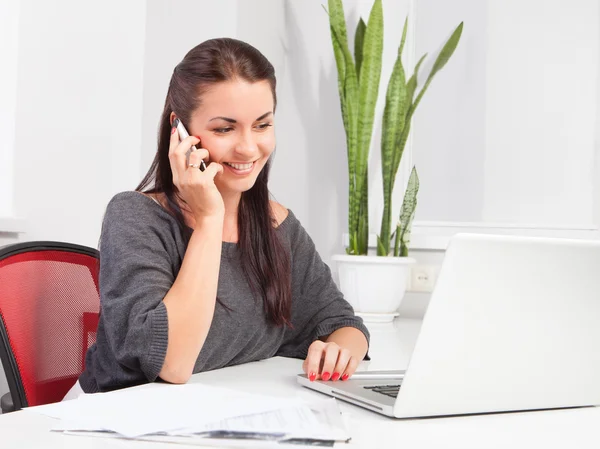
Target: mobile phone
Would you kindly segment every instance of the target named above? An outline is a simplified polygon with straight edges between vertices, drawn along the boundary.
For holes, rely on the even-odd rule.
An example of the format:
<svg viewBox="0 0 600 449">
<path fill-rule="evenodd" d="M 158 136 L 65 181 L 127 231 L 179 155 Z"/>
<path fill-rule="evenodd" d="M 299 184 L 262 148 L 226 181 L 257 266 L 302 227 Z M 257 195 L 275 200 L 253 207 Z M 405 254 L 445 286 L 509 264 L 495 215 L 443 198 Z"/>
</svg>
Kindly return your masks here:
<svg viewBox="0 0 600 449">
<path fill-rule="evenodd" d="M 180 140 L 182 140 L 190 136 L 187 130 L 180 119 L 175 118 L 173 124 L 177 128 Z M 186 153 L 186 165 L 189 164 L 189 156 L 192 151 L 198 150 L 194 144 Z M 202 171 L 206 170 L 205 162 L 201 159 L 199 169 Z"/>
</svg>

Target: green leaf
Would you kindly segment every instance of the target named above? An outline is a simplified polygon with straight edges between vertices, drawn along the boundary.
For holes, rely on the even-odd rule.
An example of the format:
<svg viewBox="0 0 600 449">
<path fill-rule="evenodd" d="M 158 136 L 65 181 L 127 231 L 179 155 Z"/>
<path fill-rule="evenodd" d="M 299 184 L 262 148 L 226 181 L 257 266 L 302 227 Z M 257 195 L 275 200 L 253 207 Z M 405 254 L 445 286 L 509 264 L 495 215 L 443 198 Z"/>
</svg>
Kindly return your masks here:
<svg viewBox="0 0 600 449">
<path fill-rule="evenodd" d="M 398 53 L 400 56 L 403 52 L 403 50 L 405 43 L 407 34 L 408 24 L 408 15 L 407 17 L 404 24 L 402 37 L 401 38 L 401 42 L 399 48 Z"/>
<path fill-rule="evenodd" d="M 398 224 L 398 231 L 396 235 L 395 250 L 395 255 L 397 254 L 399 242 L 401 246 L 401 254 L 406 256 L 410 240 L 411 226 L 414 218 L 417 204 L 417 196 L 419 188 L 419 178 L 415 167 L 413 167 L 408 183 L 400 213 Z"/>
<path fill-rule="evenodd" d="M 397 155 L 398 165 L 410 131 L 411 121 L 415 111 L 427 89 L 431 83 L 434 77 L 446 64 L 454 52 L 460 40 L 463 28 L 463 22 L 461 22 L 446 42 L 437 58 L 424 86 L 413 103 L 408 107 L 406 118 L 406 125 L 397 143 L 401 150 Z M 427 54 L 424 54 L 421 58 L 416 66 L 413 74 L 407 84 L 409 98 L 413 98 L 417 85 L 418 71 Z"/>
<path fill-rule="evenodd" d="M 352 253 L 356 244 L 356 234 L 358 230 L 357 219 L 355 212 L 356 209 L 354 204 L 356 200 L 355 187 L 355 163 L 356 117 L 357 113 L 355 103 L 355 98 L 346 98 L 347 82 L 347 58 L 345 54 L 348 47 L 345 18 L 342 1 L 340 0 L 328 0 L 329 11 L 326 11 L 329 17 L 331 35 L 338 76 L 338 88 L 344 128 L 346 131 L 346 140 L 348 163 L 348 183 L 349 187 L 348 208 L 349 214 L 348 218 L 350 239 L 350 247 L 346 250 Z M 354 67 L 350 68 L 354 73 Z"/>
<path fill-rule="evenodd" d="M 444 45 L 435 62 L 423 88 L 417 97 L 411 109 L 411 115 L 417 107 L 435 75 L 444 67 L 451 57 L 456 49 L 461 37 L 463 29 L 463 22 L 461 22 L 454 31 Z"/>
<path fill-rule="evenodd" d="M 331 30 L 333 46 L 336 63 L 338 74 L 338 88 L 339 94 L 342 113 L 343 124 L 345 129 L 348 127 L 348 118 L 345 103 L 346 102 L 344 89 L 345 81 L 346 64 L 344 58 L 343 52 L 338 41 L 334 36 L 335 32 L 333 28 L 334 27 L 330 27 Z"/>
<path fill-rule="evenodd" d="M 342 47 L 348 47 L 348 42 L 347 37 L 345 17 L 342 0 L 328 0 L 329 14 L 330 25 L 336 30 L 337 35 L 337 39 Z"/>
<path fill-rule="evenodd" d="M 411 107 L 415 89 L 416 89 L 418 80 L 418 75 L 420 67 L 427 55 L 426 52 L 420 59 L 414 69 L 413 74 L 407 83 L 406 87 L 407 93 L 404 113 L 405 117 L 404 122 L 404 126 L 400 133 L 397 136 L 393 154 L 394 155 L 390 183 L 393 188 L 406 143 L 411 129 L 412 109 Z"/>
<path fill-rule="evenodd" d="M 343 110 L 344 96 L 344 91 L 343 87 L 345 82 L 346 63 L 343 54 L 342 46 L 347 44 L 347 40 L 344 11 L 341 0 L 329 0 L 329 9 L 328 13 L 330 22 L 330 30 L 338 74 L 338 88 Z M 347 120 L 344 116 L 344 126 L 346 127 Z"/>
<path fill-rule="evenodd" d="M 359 76 L 362 63 L 363 56 L 363 52 L 364 38 L 366 30 L 366 25 L 363 19 L 361 17 L 356 29 L 354 45 L 354 50 L 356 69 L 357 76 Z M 360 76 L 359 79 L 360 82 Z"/>
<path fill-rule="evenodd" d="M 347 248 L 346 249 L 346 253 L 350 255 L 356 255 L 358 254 L 357 247 L 357 237 L 355 233 L 353 233 L 349 235 L 349 244 Z"/>
<path fill-rule="evenodd" d="M 344 57 L 343 46 L 347 46 L 347 35 L 343 5 L 341 0 L 328 0 L 329 11 L 326 11 L 329 17 L 330 25 L 330 30 L 338 75 L 338 89 L 340 98 L 344 128 L 348 130 L 348 119 L 345 104 L 345 94 L 344 90 L 346 75 L 346 62 Z"/>
<path fill-rule="evenodd" d="M 345 76 L 343 88 L 343 110 L 346 117 L 346 122 L 345 126 L 346 134 L 348 157 L 349 191 L 349 234 L 355 236 L 356 247 L 359 248 L 360 232 L 359 226 L 360 220 L 360 207 L 362 203 L 362 197 L 364 174 L 360 171 L 357 150 L 357 128 L 359 109 L 359 88 L 353 59 L 347 44 L 342 45 L 343 35 L 345 32 L 345 24 L 343 28 L 344 33 L 332 25 L 331 28 L 334 41 L 336 41 L 341 51 L 343 57 L 345 68 Z"/>
<path fill-rule="evenodd" d="M 464 22 L 461 22 L 454 31 L 450 37 L 445 44 L 434 64 L 434 65 L 428 78 L 431 79 L 444 67 L 451 57 L 456 49 L 461 37 L 463 29 Z"/>
<path fill-rule="evenodd" d="M 401 242 L 400 241 L 401 246 L 400 255 L 402 257 L 407 257 L 410 243 L 411 230 L 410 225 L 402 235 Z M 409 224 L 413 221 L 415 214 L 414 210 L 409 220 Z"/>
<path fill-rule="evenodd" d="M 409 102 L 411 105 L 414 97 L 414 93 L 416 89 L 418 81 L 418 73 L 421 65 L 427 56 L 426 52 L 420 59 L 415 67 L 413 74 L 409 80 L 407 84 L 407 88 L 408 94 Z"/>
<path fill-rule="evenodd" d="M 363 185 L 363 191 L 361 197 L 361 203 L 359 209 L 359 219 L 358 228 L 359 232 L 358 243 L 358 254 L 364 255 L 368 254 L 368 238 L 369 234 L 368 211 L 368 171 L 365 175 L 365 179 Z"/>
<path fill-rule="evenodd" d="M 388 254 L 388 252 L 383 244 L 379 235 L 377 235 L 377 255 L 380 256 L 387 256 Z M 388 246 L 389 248 L 389 243 Z"/>
<path fill-rule="evenodd" d="M 360 73 L 359 94 L 358 104 L 359 108 L 357 136 L 356 171 L 356 190 L 359 195 L 359 204 L 363 204 L 362 194 L 367 191 L 364 187 L 367 177 L 367 165 L 373 128 L 375 109 L 378 93 L 381 73 L 383 46 L 383 12 L 381 0 L 375 0 L 369 16 L 368 24 L 366 28 L 363 47 L 363 56 Z"/>
<path fill-rule="evenodd" d="M 395 240 L 394 249 L 393 253 L 394 257 L 398 257 L 400 253 L 400 228 L 400 224 L 398 223 L 394 232 L 395 237 L 396 236 Z"/>
<path fill-rule="evenodd" d="M 401 160 L 406 144 L 411 128 L 410 116 L 407 116 L 404 128 L 399 136 L 399 140 L 397 140 L 395 149 L 394 153 L 393 170 L 391 182 L 393 187 L 394 185 Z"/>
<path fill-rule="evenodd" d="M 380 234 L 388 254 L 391 240 L 390 232 L 392 219 L 391 212 L 392 193 L 394 184 L 395 175 L 400 158 L 396 164 L 397 153 L 402 150 L 396 145 L 405 126 L 406 111 L 410 103 L 408 99 L 408 93 L 402 61 L 402 49 L 404 43 L 402 42 L 398 50 L 397 58 L 391 75 L 386 94 L 386 102 L 383 116 L 381 148 L 382 170 L 384 201 L 384 208 Z M 403 34 L 403 41 L 406 33 L 407 21 Z"/>
</svg>

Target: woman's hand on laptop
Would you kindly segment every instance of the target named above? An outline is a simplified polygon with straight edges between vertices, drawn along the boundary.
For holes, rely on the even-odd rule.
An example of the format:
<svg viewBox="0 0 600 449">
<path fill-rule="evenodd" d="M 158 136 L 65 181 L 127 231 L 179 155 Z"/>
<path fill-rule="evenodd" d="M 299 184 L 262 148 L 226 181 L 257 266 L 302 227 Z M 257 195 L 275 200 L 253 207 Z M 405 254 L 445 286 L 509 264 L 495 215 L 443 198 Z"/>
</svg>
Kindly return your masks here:
<svg viewBox="0 0 600 449">
<path fill-rule="evenodd" d="M 335 331 L 331 334 L 322 340 L 315 340 L 310 346 L 308 350 L 307 356 L 303 364 L 303 370 L 307 375 L 310 381 L 314 381 L 318 379 L 325 381 L 347 380 L 356 370 L 360 361 L 363 360 L 368 348 L 367 340 L 363 333 L 357 329 L 349 327 L 345 327 Z"/>
</svg>

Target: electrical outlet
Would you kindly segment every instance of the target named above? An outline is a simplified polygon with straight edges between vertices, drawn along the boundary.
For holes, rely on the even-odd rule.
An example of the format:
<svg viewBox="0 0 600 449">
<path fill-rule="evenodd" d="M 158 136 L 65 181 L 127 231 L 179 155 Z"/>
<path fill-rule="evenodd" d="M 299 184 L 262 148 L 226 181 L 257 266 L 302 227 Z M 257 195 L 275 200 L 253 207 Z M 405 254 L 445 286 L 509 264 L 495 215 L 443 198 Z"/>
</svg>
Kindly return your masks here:
<svg viewBox="0 0 600 449">
<path fill-rule="evenodd" d="M 411 270 L 411 274 L 410 291 L 417 292 L 432 292 L 436 281 L 438 268 L 434 265 L 414 265 Z"/>
</svg>

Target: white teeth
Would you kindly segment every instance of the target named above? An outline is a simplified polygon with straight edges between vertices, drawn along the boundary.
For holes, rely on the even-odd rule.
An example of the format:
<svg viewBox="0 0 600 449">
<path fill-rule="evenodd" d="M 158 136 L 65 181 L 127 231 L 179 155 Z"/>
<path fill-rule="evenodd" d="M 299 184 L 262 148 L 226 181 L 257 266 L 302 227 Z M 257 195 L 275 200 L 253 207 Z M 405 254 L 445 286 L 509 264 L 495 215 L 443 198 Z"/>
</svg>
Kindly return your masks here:
<svg viewBox="0 0 600 449">
<path fill-rule="evenodd" d="M 228 165 L 238 170 L 247 170 L 253 167 L 253 163 L 243 164 L 225 163 Z"/>
</svg>

